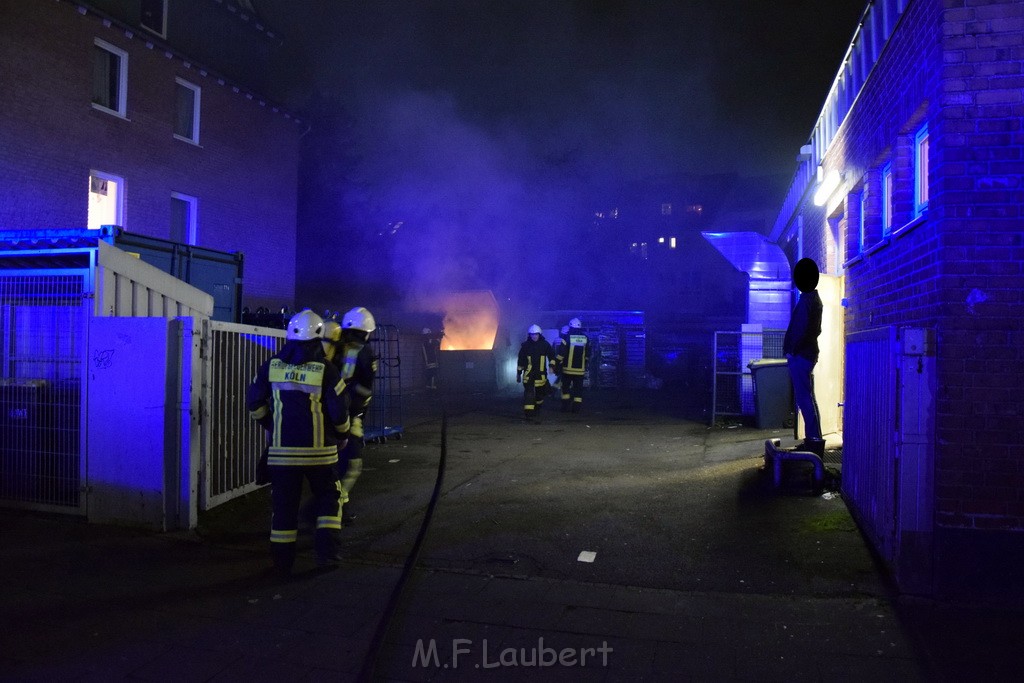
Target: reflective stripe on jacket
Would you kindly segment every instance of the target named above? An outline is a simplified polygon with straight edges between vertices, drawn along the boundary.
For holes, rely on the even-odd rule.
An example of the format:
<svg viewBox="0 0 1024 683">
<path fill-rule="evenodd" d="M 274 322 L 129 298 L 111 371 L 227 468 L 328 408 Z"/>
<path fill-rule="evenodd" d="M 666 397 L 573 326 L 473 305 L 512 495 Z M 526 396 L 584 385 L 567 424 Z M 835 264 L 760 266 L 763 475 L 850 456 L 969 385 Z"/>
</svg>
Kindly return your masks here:
<svg viewBox="0 0 1024 683">
<path fill-rule="evenodd" d="M 590 354 L 590 347 L 589 340 L 585 334 L 579 333 L 570 333 L 568 337 L 566 343 L 560 346 L 559 355 L 556 360 L 560 364 L 562 375 L 577 375 L 581 376 L 585 374 L 587 360 Z"/>
<path fill-rule="evenodd" d="M 336 369 L 324 359 L 294 364 L 275 356 L 261 366 L 247 391 L 247 404 L 251 416 L 271 430 L 271 441 L 268 451 L 268 465 L 329 465 L 337 462 L 339 443 L 348 437 L 349 419 L 345 398 L 342 394 L 345 386 Z"/>
</svg>

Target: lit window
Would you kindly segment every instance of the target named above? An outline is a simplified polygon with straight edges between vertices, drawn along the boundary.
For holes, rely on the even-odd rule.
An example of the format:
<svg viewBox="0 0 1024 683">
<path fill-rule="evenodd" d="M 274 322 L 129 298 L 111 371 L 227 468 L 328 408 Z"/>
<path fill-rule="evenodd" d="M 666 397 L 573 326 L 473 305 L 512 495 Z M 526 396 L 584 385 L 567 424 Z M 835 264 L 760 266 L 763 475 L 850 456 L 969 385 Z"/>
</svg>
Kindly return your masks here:
<svg viewBox="0 0 1024 683">
<path fill-rule="evenodd" d="M 176 77 L 176 90 L 174 124 L 174 137 L 197 144 L 199 140 L 200 102 L 201 91 L 200 87 Z"/>
<path fill-rule="evenodd" d="M 866 230 L 865 226 L 866 222 L 867 206 L 867 189 L 861 191 L 859 195 L 858 207 L 857 254 L 862 254 L 865 248 L 866 234 Z"/>
<path fill-rule="evenodd" d="M 161 37 L 166 37 L 167 0 L 141 0 L 141 5 L 140 22 L 141 26 Z"/>
<path fill-rule="evenodd" d="M 89 178 L 89 185 L 87 223 L 88 229 L 98 229 L 104 225 L 114 225 L 123 226 L 122 198 L 123 194 L 123 179 L 118 177 L 97 171 L 91 171 Z"/>
<path fill-rule="evenodd" d="M 882 233 L 884 239 L 891 235 L 893 219 L 892 214 L 893 178 L 891 163 L 885 165 L 882 170 Z"/>
<path fill-rule="evenodd" d="M 128 57 L 126 52 L 103 41 L 95 39 L 93 55 L 93 78 L 92 103 L 95 108 L 117 114 L 122 117 L 126 116 L 126 101 Z"/>
<path fill-rule="evenodd" d="M 170 240 L 177 242 L 192 245 L 197 244 L 197 208 L 198 202 L 197 198 L 177 193 L 171 192 L 171 203 Z"/>
<path fill-rule="evenodd" d="M 929 138 L 927 125 L 924 125 L 915 136 L 914 145 L 914 211 L 915 217 L 923 215 L 928 206 L 929 192 L 928 183 L 929 163 L 928 159 L 929 149 Z"/>
</svg>

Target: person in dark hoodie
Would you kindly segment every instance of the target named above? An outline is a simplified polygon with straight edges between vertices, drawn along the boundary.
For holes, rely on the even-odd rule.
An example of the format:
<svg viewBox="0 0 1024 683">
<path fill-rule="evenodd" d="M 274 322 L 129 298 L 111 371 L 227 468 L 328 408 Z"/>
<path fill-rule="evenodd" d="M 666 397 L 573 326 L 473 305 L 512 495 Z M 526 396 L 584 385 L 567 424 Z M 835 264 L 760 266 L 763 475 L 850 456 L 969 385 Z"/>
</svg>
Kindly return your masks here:
<svg viewBox="0 0 1024 683">
<path fill-rule="evenodd" d="M 819 279 L 819 268 L 811 258 L 802 258 L 795 264 L 793 272 L 793 281 L 801 293 L 793 312 L 784 338 L 783 351 L 788 363 L 795 402 L 805 422 L 805 440 L 797 446 L 795 450 L 809 451 L 823 457 L 825 443 L 822 432 L 819 411 L 814 393 L 812 372 L 819 356 L 818 336 L 821 332 L 823 304 L 816 290 Z"/>
<path fill-rule="evenodd" d="M 251 416 L 269 431 L 268 470 L 272 490 L 271 551 L 275 567 L 282 575 L 290 572 L 295 560 L 299 509 L 304 479 L 308 481 L 314 497 L 317 515 L 314 542 L 317 565 L 335 566 L 340 559 L 337 553 L 337 534 L 341 527 L 338 485 L 336 471 L 339 450 L 347 443 L 349 428 L 349 413 L 344 394 L 345 385 L 337 368 L 326 359 L 321 342 L 324 325 L 321 317 L 307 309 L 295 314 L 288 323 L 285 346 L 261 366 L 246 392 L 246 403 Z"/>
</svg>

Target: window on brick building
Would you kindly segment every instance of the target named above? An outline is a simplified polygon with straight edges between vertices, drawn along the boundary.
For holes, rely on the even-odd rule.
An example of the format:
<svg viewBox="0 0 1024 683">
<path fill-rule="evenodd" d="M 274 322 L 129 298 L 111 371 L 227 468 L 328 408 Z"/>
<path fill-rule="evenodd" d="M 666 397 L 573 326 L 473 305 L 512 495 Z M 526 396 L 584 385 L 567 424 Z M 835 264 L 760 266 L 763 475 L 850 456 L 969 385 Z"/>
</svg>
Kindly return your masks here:
<svg viewBox="0 0 1024 683">
<path fill-rule="evenodd" d="M 171 192 L 171 201 L 170 240 L 178 242 L 193 245 L 197 244 L 197 233 L 198 199 L 192 196 Z"/>
<path fill-rule="evenodd" d="M 928 179 L 929 169 L 929 138 L 927 125 L 920 127 L 914 138 L 914 218 L 919 217 L 927 210 L 929 195 Z"/>
<path fill-rule="evenodd" d="M 92 229 L 98 229 L 104 225 L 114 225 L 123 226 L 123 194 L 124 182 L 122 178 L 98 171 L 90 171 L 87 219 L 87 228 Z"/>
<path fill-rule="evenodd" d="M 856 225 L 857 247 L 856 254 L 863 254 L 865 250 L 866 242 L 867 199 L 867 192 L 866 188 L 860 191 L 857 196 L 857 221 Z"/>
<path fill-rule="evenodd" d="M 141 26 L 161 37 L 166 37 L 167 0 L 141 0 L 140 15 L 140 22 Z"/>
<path fill-rule="evenodd" d="M 882 190 L 881 214 L 882 235 L 883 239 L 887 238 L 891 235 L 893 219 L 892 213 L 893 203 L 893 181 L 892 166 L 890 162 L 883 167 L 882 172 L 881 190 Z"/>
<path fill-rule="evenodd" d="M 175 91 L 174 136 L 179 139 L 198 144 L 199 140 L 200 108 L 201 87 L 176 77 Z"/>
<path fill-rule="evenodd" d="M 93 74 L 92 103 L 93 107 L 126 117 L 126 101 L 128 56 L 126 52 L 100 39 L 95 39 L 93 54 Z"/>
</svg>

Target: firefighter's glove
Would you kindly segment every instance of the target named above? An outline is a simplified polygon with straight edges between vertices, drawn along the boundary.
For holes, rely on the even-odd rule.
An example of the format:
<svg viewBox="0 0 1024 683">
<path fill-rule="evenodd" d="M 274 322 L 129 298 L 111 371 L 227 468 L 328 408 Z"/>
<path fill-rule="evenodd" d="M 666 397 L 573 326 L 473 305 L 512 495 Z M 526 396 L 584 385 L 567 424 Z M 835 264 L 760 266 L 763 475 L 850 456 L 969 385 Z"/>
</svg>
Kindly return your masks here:
<svg viewBox="0 0 1024 683">
<path fill-rule="evenodd" d="M 517 383 L 521 383 L 522 379 L 522 374 L 521 372 L 517 372 L 516 375 L 516 381 Z"/>
</svg>

